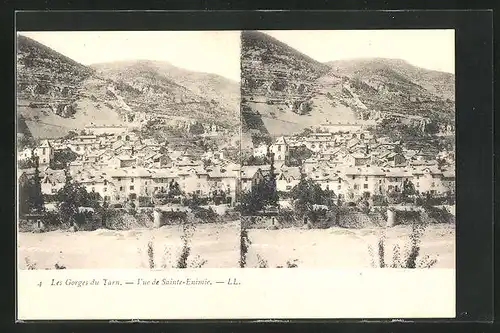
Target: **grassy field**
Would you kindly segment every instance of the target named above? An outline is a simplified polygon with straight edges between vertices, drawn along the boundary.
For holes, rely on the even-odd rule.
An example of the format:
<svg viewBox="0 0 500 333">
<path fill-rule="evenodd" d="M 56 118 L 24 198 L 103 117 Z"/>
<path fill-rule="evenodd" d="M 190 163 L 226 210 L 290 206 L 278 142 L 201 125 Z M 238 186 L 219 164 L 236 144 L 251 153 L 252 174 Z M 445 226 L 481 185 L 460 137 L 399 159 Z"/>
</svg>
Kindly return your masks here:
<svg viewBox="0 0 500 333">
<path fill-rule="evenodd" d="M 374 250 L 376 256 L 379 237 L 384 230 L 386 237 L 386 262 L 391 263 L 394 245 L 399 244 L 403 255 L 405 251 L 405 244 L 409 244 L 409 237 L 412 228 L 408 226 L 397 226 L 389 229 L 374 228 L 358 229 L 333 228 L 320 230 L 316 229 L 307 230 L 295 228 L 276 230 L 254 229 L 248 230 L 248 235 L 251 242 L 247 256 L 248 267 L 258 267 L 262 262 L 259 257 L 266 261 L 268 267 L 287 266 L 287 262 L 295 262 L 299 268 L 371 268 L 371 258 L 369 250 L 370 245 Z M 441 224 L 428 227 L 421 238 L 421 246 L 420 253 L 422 257 L 427 255 L 432 259 L 436 259 L 435 268 L 455 268 L 455 225 Z"/>
<path fill-rule="evenodd" d="M 156 268 L 170 268 L 175 267 L 183 246 L 182 236 L 184 232 L 180 226 L 165 226 L 159 229 L 143 229 L 120 231 L 101 229 L 89 232 L 82 231 L 76 232 L 70 232 L 56 231 L 44 233 L 20 233 L 18 239 L 18 260 L 20 269 L 26 269 L 29 264 L 36 264 L 36 269 L 54 268 L 55 264 L 71 269 L 88 269 L 149 268 L 148 245 L 150 241 L 153 245 L 154 260 Z M 188 265 L 195 266 L 205 261 L 202 267 L 215 268 L 231 268 L 238 267 L 239 253 L 239 237 L 240 227 L 239 222 L 224 224 L 212 224 L 198 225 L 191 238 L 190 243 L 191 253 L 188 259 Z"/>
</svg>

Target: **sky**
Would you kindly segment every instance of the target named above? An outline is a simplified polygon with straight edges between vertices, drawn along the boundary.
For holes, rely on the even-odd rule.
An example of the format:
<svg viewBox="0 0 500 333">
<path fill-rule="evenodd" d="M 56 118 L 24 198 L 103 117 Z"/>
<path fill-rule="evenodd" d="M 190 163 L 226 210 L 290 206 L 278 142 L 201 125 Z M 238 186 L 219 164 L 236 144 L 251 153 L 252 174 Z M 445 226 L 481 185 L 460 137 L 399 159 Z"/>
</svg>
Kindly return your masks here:
<svg viewBox="0 0 500 333">
<path fill-rule="evenodd" d="M 402 59 L 416 66 L 428 69 L 455 73 L 455 39 L 454 30 L 450 29 L 442 30 L 416 30 L 334 30 L 294 31 L 262 31 L 298 50 L 316 60 L 322 62 L 347 59 L 379 57 L 383 58 Z"/>
<path fill-rule="evenodd" d="M 101 32 L 97 31 L 49 32 L 19 32 L 85 65 L 104 62 L 141 59 L 167 61 L 175 66 L 190 70 L 217 74 L 236 81 L 240 81 L 240 36 L 238 31 L 111 31 Z M 279 31 L 263 31 L 303 53 L 321 62 L 345 59 L 377 57 L 403 59 L 414 65 L 429 69 L 454 73 L 455 59 L 454 30 L 283 30 Z"/>
<path fill-rule="evenodd" d="M 240 36 L 238 31 L 141 31 L 137 32 L 131 31 L 80 31 L 44 32 L 20 32 L 20 34 L 31 38 L 80 63 L 86 65 L 97 63 L 125 60 L 153 60 L 166 61 L 175 66 L 190 70 L 217 74 L 236 81 L 240 81 Z"/>
</svg>

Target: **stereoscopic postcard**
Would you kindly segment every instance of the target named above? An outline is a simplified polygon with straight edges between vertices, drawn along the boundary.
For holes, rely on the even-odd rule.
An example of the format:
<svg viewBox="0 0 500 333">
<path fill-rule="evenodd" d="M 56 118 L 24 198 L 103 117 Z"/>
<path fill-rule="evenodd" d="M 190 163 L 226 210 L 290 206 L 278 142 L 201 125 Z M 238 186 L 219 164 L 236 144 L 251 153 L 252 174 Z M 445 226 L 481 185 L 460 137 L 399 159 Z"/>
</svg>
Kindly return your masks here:
<svg viewBox="0 0 500 333">
<path fill-rule="evenodd" d="M 17 217 L 17 301 L 18 320 L 148 319 L 435 318 L 455 318 L 455 168 L 455 30 L 436 30 L 392 30 L 94 31 L 16 31 Z"/>
</svg>

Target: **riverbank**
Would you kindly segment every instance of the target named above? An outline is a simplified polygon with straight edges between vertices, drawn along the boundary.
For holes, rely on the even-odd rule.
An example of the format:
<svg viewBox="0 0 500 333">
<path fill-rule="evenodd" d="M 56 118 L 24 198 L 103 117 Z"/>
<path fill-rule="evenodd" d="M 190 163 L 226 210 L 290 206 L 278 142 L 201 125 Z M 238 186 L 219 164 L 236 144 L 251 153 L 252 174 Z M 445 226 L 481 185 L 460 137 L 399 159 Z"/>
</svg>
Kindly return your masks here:
<svg viewBox="0 0 500 333">
<path fill-rule="evenodd" d="M 182 237 L 184 233 L 181 225 L 172 225 L 154 229 L 113 230 L 101 229 L 90 231 L 53 231 L 41 233 L 19 233 L 18 240 L 18 260 L 20 269 L 26 269 L 31 265 L 35 264 L 37 269 L 53 269 L 55 264 L 71 269 L 102 269 L 149 268 L 148 243 L 152 243 L 155 263 L 158 268 L 165 266 L 170 269 L 175 266 L 183 247 Z M 197 225 L 189 241 L 190 253 L 187 264 L 198 265 L 205 262 L 201 267 L 214 268 L 231 268 L 238 267 L 239 255 L 239 243 L 240 225 L 238 220 L 228 223 L 214 223 Z"/>
</svg>

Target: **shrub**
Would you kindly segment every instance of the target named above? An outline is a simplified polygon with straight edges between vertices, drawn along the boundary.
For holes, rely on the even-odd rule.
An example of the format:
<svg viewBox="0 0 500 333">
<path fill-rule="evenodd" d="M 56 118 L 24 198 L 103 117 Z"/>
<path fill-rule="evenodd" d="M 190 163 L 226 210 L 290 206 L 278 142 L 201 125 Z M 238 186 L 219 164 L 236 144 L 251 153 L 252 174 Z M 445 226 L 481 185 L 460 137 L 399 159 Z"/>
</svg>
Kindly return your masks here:
<svg viewBox="0 0 500 333">
<path fill-rule="evenodd" d="M 183 268 L 201 268 L 208 262 L 202 258 L 198 255 L 189 262 L 189 258 L 191 254 L 191 250 L 190 243 L 194 229 L 194 225 L 186 223 L 183 226 L 183 234 L 181 237 L 183 244 L 181 251 L 174 265 L 171 265 L 171 262 L 167 262 L 170 252 L 168 248 L 169 247 L 165 247 L 162 258 L 160 264 L 155 258 L 154 243 L 151 241 L 148 242 L 147 249 L 148 265 L 151 270 L 157 267 L 165 268 L 169 268 L 169 267 L 182 269 Z"/>
<path fill-rule="evenodd" d="M 240 260 L 239 265 L 240 263 L 240 268 L 245 268 L 247 263 L 247 256 L 249 248 L 251 244 L 251 242 L 248 235 L 248 231 L 246 226 L 242 226 L 242 228 L 240 232 Z"/>
<path fill-rule="evenodd" d="M 392 262 L 389 264 L 386 263 L 386 252 L 385 236 L 380 237 L 377 246 L 377 255 L 378 261 L 376 262 L 373 248 L 369 245 L 368 251 L 371 258 L 370 262 L 372 267 L 385 268 L 402 268 L 406 269 L 425 268 L 431 268 L 437 263 L 437 259 L 432 259 L 427 255 L 419 259 L 421 237 L 425 228 L 423 225 L 413 224 L 412 231 L 405 245 L 405 251 L 403 255 L 398 244 L 394 245 L 392 249 Z"/>
<path fill-rule="evenodd" d="M 263 259 L 261 256 L 257 254 L 258 266 L 258 268 L 267 268 L 269 267 L 268 264 L 267 260 Z"/>
</svg>

